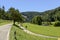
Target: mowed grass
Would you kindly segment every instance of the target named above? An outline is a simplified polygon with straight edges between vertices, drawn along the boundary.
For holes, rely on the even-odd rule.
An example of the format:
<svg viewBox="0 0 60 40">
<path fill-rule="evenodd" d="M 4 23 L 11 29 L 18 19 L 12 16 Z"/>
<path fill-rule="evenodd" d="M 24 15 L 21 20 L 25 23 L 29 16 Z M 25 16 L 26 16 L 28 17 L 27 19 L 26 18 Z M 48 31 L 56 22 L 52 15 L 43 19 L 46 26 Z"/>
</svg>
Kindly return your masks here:
<svg viewBox="0 0 60 40">
<path fill-rule="evenodd" d="M 49 26 L 43 26 L 34 24 L 28 23 L 23 23 L 23 26 L 26 27 L 27 25 L 27 29 L 35 33 L 45 35 L 52 36 L 56 36 L 60 37 L 60 27 L 54 27 L 53 25 Z"/>
<path fill-rule="evenodd" d="M 0 19 L 0 26 L 6 24 L 11 23 L 11 21 L 5 20 Z"/>
<path fill-rule="evenodd" d="M 10 34 L 10 39 L 8 40 L 15 40 L 15 36 L 14 38 L 15 34 L 14 36 L 14 31 L 16 31 L 16 39 L 19 40 L 56 40 L 58 39 L 50 38 L 45 38 L 32 35 L 26 33 L 22 30 L 15 26 L 14 25 L 11 29 Z"/>
</svg>

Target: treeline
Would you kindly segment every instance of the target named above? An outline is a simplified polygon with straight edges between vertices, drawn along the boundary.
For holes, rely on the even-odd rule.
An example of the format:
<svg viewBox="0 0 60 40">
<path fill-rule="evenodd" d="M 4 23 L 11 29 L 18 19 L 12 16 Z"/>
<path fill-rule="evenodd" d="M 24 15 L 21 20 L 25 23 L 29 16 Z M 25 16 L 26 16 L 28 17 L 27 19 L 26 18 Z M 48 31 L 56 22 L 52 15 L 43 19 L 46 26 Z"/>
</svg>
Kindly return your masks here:
<svg viewBox="0 0 60 40">
<path fill-rule="evenodd" d="M 31 19 L 35 16 L 36 16 L 40 15 L 42 19 L 42 21 L 49 21 L 53 22 L 57 20 L 60 21 L 60 7 L 56 8 L 51 10 L 49 10 L 42 12 L 22 12 L 23 15 L 27 16 L 29 20 L 27 21 L 31 21 Z"/>
<path fill-rule="evenodd" d="M 41 25 L 42 24 L 42 25 L 45 24 L 45 25 L 50 25 L 50 24 L 52 25 L 52 23 L 51 22 L 56 22 L 55 25 L 60 25 L 60 7 L 51 10 L 48 10 L 43 12 L 24 12 L 22 14 L 28 17 L 27 19 L 29 19 L 28 22 L 34 23 L 35 24 Z M 43 22 L 46 22 L 46 23 L 43 23 Z M 42 24 L 43 23 L 43 24 Z"/>
<path fill-rule="evenodd" d="M 19 10 L 12 7 L 7 10 L 9 11 L 5 11 L 5 7 L 3 6 L 4 7 L 0 8 L 0 19 L 7 20 L 13 20 L 14 25 L 16 21 L 17 22 L 23 22 L 24 20 L 24 18 L 19 11 Z"/>
<path fill-rule="evenodd" d="M 48 24 L 51 24 L 51 22 L 60 21 L 60 7 L 51 10 L 48 10 L 43 12 L 20 12 L 19 10 L 12 7 L 8 9 L 7 11 L 5 11 L 5 7 L 4 6 L 2 8 L 0 8 L 0 19 L 4 19 L 4 20 L 13 20 L 13 22 L 15 24 L 15 22 L 23 22 L 26 21 L 26 22 L 31 22 L 31 23 L 34 23 L 39 25 L 41 25 L 42 22 L 48 22 Z M 25 19 L 27 19 L 25 20 Z M 25 17 L 25 18 L 24 17 Z M 27 17 L 27 18 L 26 18 Z M 60 25 L 60 24 L 59 25 Z"/>
<path fill-rule="evenodd" d="M 58 7 L 58 8 L 50 10 L 44 12 L 42 16 L 44 22 L 45 21 L 58 21 L 56 20 L 60 21 L 60 7 Z"/>
</svg>

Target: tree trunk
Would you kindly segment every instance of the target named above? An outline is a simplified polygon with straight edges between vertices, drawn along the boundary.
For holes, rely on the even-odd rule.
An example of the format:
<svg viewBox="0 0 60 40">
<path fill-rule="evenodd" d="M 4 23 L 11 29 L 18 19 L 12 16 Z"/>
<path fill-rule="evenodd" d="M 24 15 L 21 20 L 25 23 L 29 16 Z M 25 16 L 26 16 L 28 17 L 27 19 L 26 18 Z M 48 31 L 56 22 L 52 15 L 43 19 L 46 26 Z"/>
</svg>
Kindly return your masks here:
<svg viewBox="0 0 60 40">
<path fill-rule="evenodd" d="M 15 20 L 13 20 L 13 25 L 15 25 Z"/>
</svg>

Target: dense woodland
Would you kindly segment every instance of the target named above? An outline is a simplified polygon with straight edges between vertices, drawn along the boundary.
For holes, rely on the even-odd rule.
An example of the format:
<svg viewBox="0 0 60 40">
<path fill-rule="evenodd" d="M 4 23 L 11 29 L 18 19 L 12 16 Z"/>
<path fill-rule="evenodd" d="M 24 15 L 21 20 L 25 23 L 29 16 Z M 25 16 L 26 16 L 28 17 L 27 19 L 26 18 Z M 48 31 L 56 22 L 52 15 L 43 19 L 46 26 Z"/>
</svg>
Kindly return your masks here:
<svg viewBox="0 0 60 40">
<path fill-rule="evenodd" d="M 9 11 L 5 11 L 5 7 L 3 6 L 4 7 L 0 8 L 0 19 L 7 20 L 12 20 L 14 25 L 16 21 L 17 22 L 23 22 L 24 21 L 24 17 L 22 17 L 22 16 L 19 11 L 19 10 L 12 7 L 7 10 Z"/>
<path fill-rule="evenodd" d="M 42 19 L 42 21 L 52 21 L 52 22 L 57 20 L 60 21 L 60 7 L 57 7 L 57 8 L 50 10 L 49 10 L 42 12 L 22 12 L 23 15 L 27 16 L 30 21 L 32 21 L 29 19 L 31 19 L 35 16 L 40 15 Z"/>
<path fill-rule="evenodd" d="M 5 12 L 5 7 L 4 6 L 0 8 L 0 19 L 9 20 L 13 20 L 14 24 L 16 23 L 14 22 L 25 22 L 23 21 L 28 22 L 36 23 L 37 24 L 38 23 L 39 26 L 41 23 L 41 22 L 51 22 L 60 21 L 60 7 L 54 8 L 56 9 L 49 10 L 42 12 L 32 12 L 34 11 L 28 12 L 20 12 L 19 10 L 12 7 L 10 8 L 6 11 Z M 26 16 L 28 18 L 24 18 L 22 15 Z M 37 21 L 38 22 L 36 22 L 36 21 Z M 50 24 L 51 24 L 52 23 L 50 23 Z"/>
</svg>

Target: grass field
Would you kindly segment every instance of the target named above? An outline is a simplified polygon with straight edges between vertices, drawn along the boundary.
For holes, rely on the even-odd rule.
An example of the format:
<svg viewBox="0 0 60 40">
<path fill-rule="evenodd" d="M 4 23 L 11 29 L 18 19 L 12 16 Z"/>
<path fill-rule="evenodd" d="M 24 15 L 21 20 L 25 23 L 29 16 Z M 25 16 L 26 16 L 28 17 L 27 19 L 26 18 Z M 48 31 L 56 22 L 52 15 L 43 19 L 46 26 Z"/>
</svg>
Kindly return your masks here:
<svg viewBox="0 0 60 40">
<path fill-rule="evenodd" d="M 28 23 L 23 23 L 24 28 L 26 25 L 27 27 L 27 29 L 35 33 L 40 34 L 51 36 L 56 36 L 60 37 L 60 27 L 54 27 L 53 25 L 49 26 L 43 26 L 34 24 Z"/>
<path fill-rule="evenodd" d="M 0 19 L 0 26 L 6 24 L 11 23 L 11 21 L 5 20 Z"/>
<path fill-rule="evenodd" d="M 21 40 L 56 40 L 58 39 L 46 38 L 40 37 L 31 35 L 26 33 L 22 30 L 15 26 L 14 25 L 11 29 L 10 34 L 10 40 L 16 40 L 14 39 Z M 14 35 L 14 31 L 16 31 L 16 35 L 15 35 Z M 17 37 L 15 38 L 14 36 L 15 36 Z"/>
</svg>

